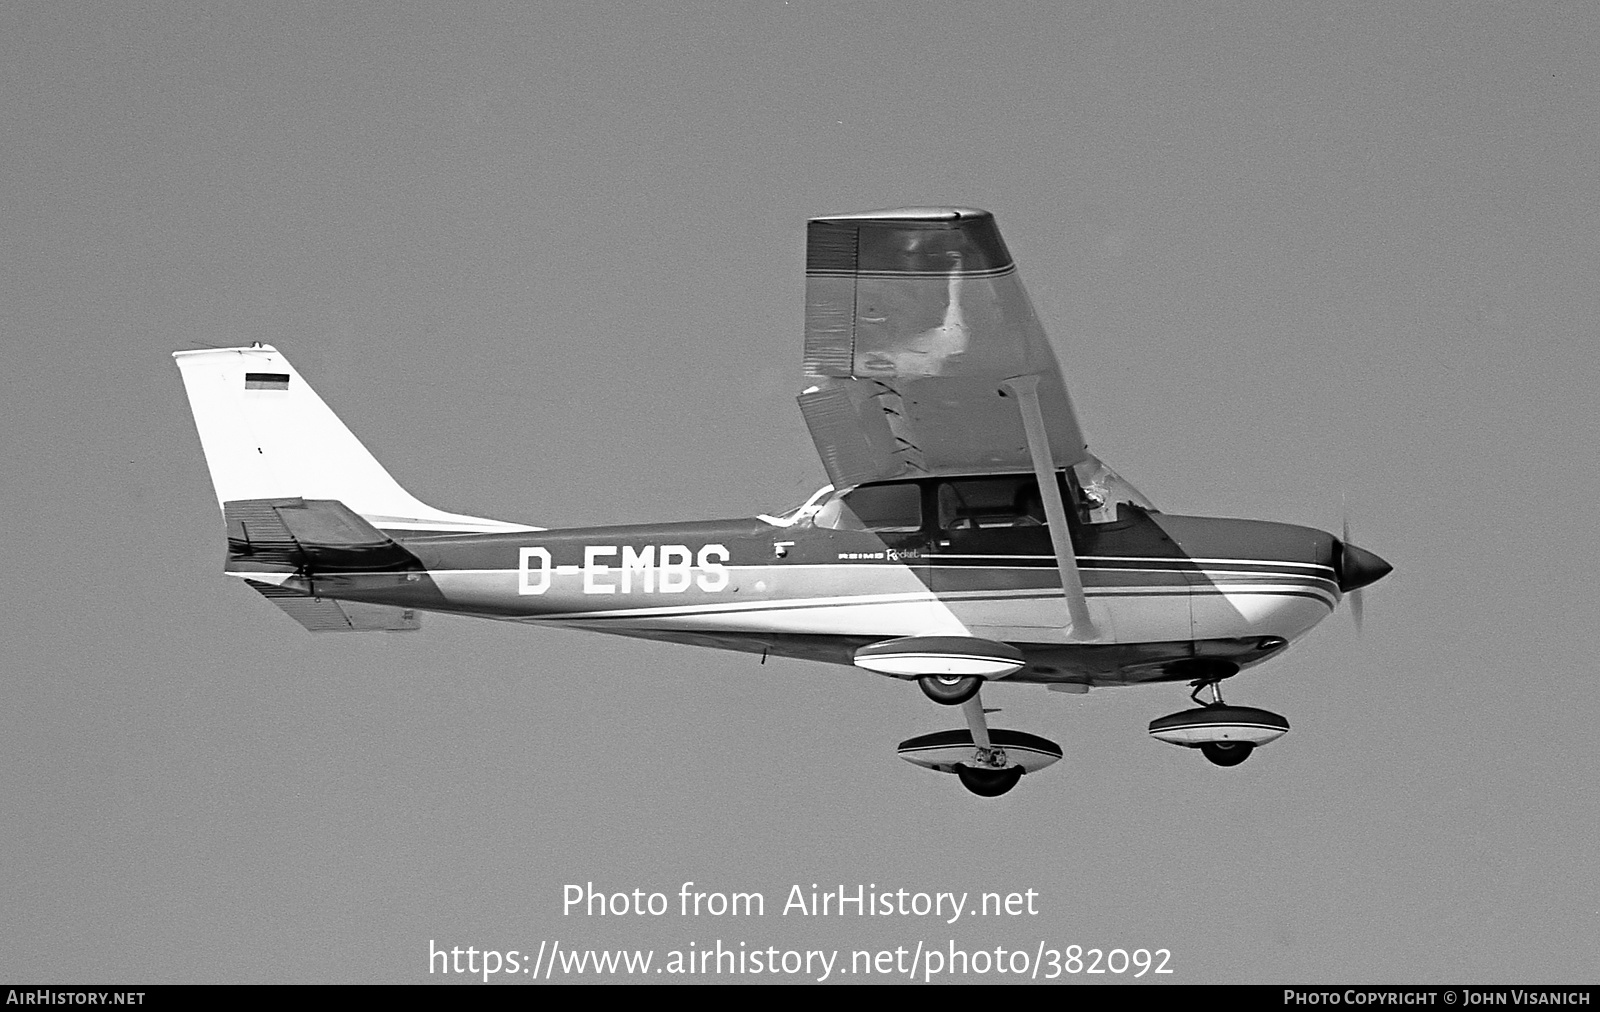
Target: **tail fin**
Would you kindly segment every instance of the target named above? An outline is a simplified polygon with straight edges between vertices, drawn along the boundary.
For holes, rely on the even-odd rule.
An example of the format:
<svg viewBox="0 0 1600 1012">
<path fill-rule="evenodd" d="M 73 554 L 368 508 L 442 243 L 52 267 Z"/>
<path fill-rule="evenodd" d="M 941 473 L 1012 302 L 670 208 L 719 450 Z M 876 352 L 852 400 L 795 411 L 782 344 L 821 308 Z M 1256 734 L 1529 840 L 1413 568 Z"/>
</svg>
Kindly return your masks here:
<svg viewBox="0 0 1600 1012">
<path fill-rule="evenodd" d="M 537 530 L 532 527 L 440 511 L 421 502 L 403 489 L 274 347 L 259 344 L 247 348 L 213 349 L 173 353 L 182 375 L 219 505 L 233 501 L 292 498 L 341 501 L 374 526 L 387 531 L 446 532 L 503 532 Z"/>
</svg>

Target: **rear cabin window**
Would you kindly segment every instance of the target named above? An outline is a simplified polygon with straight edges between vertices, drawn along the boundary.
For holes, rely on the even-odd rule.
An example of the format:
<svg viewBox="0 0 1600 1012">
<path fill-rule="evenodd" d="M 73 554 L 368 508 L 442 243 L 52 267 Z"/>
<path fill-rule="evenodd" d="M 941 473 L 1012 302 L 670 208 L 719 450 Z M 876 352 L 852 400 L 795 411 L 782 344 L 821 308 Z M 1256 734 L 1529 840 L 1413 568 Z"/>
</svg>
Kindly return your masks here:
<svg viewBox="0 0 1600 1012">
<path fill-rule="evenodd" d="M 819 526 L 842 530 L 867 530 L 886 533 L 906 533 L 919 531 L 922 526 L 921 489 L 916 483 L 861 487 L 832 499 L 818 511 L 814 522 Z"/>
</svg>

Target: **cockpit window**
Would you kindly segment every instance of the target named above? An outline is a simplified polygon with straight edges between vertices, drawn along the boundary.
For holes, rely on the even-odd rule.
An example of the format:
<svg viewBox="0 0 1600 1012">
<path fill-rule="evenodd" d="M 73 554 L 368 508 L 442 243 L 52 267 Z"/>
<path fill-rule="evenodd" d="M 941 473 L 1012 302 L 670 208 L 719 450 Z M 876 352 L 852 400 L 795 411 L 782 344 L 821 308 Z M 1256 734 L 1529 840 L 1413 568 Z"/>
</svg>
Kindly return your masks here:
<svg viewBox="0 0 1600 1012">
<path fill-rule="evenodd" d="M 945 531 L 984 528 L 1042 526 L 1047 523 L 1037 480 L 1031 476 L 1002 477 L 955 480 L 940 483 L 937 495 L 939 527 Z"/>
<path fill-rule="evenodd" d="M 816 513 L 815 522 L 817 526 L 843 530 L 868 530 L 887 533 L 894 532 L 903 533 L 920 531 L 922 525 L 921 490 L 916 483 L 904 483 L 861 487 L 843 495 L 833 497 Z"/>
</svg>

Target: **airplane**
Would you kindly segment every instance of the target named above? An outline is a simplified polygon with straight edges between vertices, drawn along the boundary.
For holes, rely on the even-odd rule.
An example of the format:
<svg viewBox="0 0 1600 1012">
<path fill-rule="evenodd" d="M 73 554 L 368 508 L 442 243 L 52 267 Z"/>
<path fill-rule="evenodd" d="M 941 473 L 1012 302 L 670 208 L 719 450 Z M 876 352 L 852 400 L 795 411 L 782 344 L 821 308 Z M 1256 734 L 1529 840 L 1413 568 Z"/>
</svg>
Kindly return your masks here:
<svg viewBox="0 0 1600 1012">
<path fill-rule="evenodd" d="M 1235 766 L 1290 729 L 1281 714 L 1223 702 L 1221 682 L 1283 653 L 1289 644 L 1393 568 L 1382 558 L 1326 531 L 1275 522 L 1165 514 L 1089 450 L 1058 364 L 991 213 L 974 208 L 925 207 L 824 216 L 807 223 L 803 415 L 830 481 L 802 504 L 782 513 L 735 519 L 554 530 L 437 510 L 405 492 L 276 349 L 268 345 L 175 352 L 228 536 L 225 568 L 310 631 L 417 630 L 423 611 L 561 627 L 843 665 L 917 684 L 933 702 L 962 710 L 966 727 L 903 740 L 898 754 L 920 767 L 955 775 L 972 794 L 994 798 L 1062 756 L 1060 745 L 1029 732 L 990 727 L 980 690 L 993 683 L 1025 683 L 1076 694 L 1105 686 L 1188 682 L 1193 707 L 1151 721 L 1153 738 L 1199 751 L 1216 766 Z"/>
</svg>

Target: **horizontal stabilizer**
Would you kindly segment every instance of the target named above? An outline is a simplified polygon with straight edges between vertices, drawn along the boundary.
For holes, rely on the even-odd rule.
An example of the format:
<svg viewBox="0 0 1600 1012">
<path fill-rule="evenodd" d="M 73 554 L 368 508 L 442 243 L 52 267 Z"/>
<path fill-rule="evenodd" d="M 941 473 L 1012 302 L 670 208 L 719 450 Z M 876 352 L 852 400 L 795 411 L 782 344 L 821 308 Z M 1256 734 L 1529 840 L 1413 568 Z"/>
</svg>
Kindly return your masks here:
<svg viewBox="0 0 1600 1012">
<path fill-rule="evenodd" d="M 420 629 L 420 619 L 414 610 L 397 607 L 306 596 L 295 591 L 247 578 L 246 583 L 270 600 L 310 632 L 411 631 Z"/>
<path fill-rule="evenodd" d="M 376 571 L 422 568 L 414 555 L 339 501 L 292 499 L 235 500 L 223 504 L 228 531 L 230 572 L 249 571 L 265 562 L 275 569 L 287 566 L 309 573 L 336 571 Z"/>
</svg>

